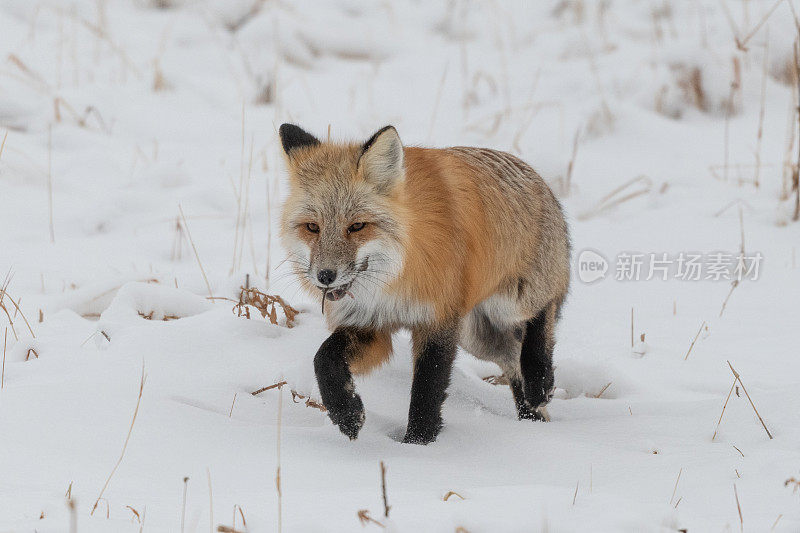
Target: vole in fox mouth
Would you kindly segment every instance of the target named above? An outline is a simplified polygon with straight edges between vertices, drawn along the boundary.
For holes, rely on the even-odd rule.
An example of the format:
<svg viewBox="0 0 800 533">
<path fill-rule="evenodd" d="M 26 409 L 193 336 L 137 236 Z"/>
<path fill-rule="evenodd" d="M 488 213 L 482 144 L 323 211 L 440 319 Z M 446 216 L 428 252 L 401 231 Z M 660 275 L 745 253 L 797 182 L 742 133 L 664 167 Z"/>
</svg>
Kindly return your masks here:
<svg viewBox="0 0 800 533">
<path fill-rule="evenodd" d="M 366 373 L 388 360 L 392 352 L 392 334 L 400 329 L 411 330 L 414 373 L 405 442 L 426 444 L 435 440 L 443 425 L 441 411 L 458 345 L 477 357 L 497 363 L 509 380 L 519 419 L 544 420 L 543 409 L 552 396 L 554 331 L 568 289 L 570 245 L 567 226 L 560 204 L 542 178 L 525 162 L 506 152 L 474 147 L 424 148 L 403 146 L 396 128 L 387 125 L 364 142 L 323 142 L 298 126 L 284 123 L 279 130 L 289 173 L 289 193 L 282 210 L 280 234 L 293 269 L 305 290 L 322 299 L 323 312 L 332 333 L 315 354 L 314 365 L 322 400 L 332 421 L 350 438 L 355 440 L 365 420 L 364 406 L 354 387 L 353 375 Z"/>
</svg>

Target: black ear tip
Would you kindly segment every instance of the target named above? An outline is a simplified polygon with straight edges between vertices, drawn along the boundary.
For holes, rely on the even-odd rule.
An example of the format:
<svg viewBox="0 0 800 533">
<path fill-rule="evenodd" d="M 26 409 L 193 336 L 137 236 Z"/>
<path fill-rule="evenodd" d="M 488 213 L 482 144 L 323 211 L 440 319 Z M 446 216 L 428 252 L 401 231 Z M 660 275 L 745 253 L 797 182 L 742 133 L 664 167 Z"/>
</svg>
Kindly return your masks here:
<svg viewBox="0 0 800 533">
<path fill-rule="evenodd" d="M 390 130 L 399 138 L 396 128 L 392 125 L 386 125 L 373 134 L 364 144 L 362 148 L 362 153 L 366 152 L 379 137 L 384 133 Z"/>
<path fill-rule="evenodd" d="M 293 149 L 306 146 L 314 146 L 320 144 L 320 141 L 315 137 L 298 126 L 290 123 L 284 123 L 279 128 L 279 134 L 284 151 L 288 154 Z"/>
</svg>

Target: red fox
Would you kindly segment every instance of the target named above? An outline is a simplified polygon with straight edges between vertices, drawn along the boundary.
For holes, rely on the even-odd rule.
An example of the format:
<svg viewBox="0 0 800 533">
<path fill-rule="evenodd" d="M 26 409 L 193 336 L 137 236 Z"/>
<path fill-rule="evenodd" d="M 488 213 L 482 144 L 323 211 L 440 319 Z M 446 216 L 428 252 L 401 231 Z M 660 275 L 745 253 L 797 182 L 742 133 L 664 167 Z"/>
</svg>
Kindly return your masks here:
<svg viewBox="0 0 800 533">
<path fill-rule="evenodd" d="M 349 439 L 356 439 L 365 419 L 364 406 L 355 389 L 352 374 L 363 374 L 388 360 L 392 351 L 392 334 L 403 327 L 411 330 L 414 371 L 405 442 L 423 444 L 434 442 L 442 427 L 441 411 L 458 345 L 477 357 L 497 363 L 509 380 L 519 419 L 544 420 L 553 388 L 554 328 L 569 286 L 570 245 L 567 226 L 560 204 L 542 178 L 527 164 L 508 153 L 482 148 L 458 147 L 439 149 L 404 147 L 394 126 L 383 127 L 364 144 L 323 142 L 294 124 L 284 124 L 278 129 L 289 169 L 289 194 L 282 211 L 281 238 L 294 272 L 307 292 L 322 296 L 323 311 L 332 334 L 321 346 L 313 360 L 322 400 L 332 420 Z"/>
</svg>

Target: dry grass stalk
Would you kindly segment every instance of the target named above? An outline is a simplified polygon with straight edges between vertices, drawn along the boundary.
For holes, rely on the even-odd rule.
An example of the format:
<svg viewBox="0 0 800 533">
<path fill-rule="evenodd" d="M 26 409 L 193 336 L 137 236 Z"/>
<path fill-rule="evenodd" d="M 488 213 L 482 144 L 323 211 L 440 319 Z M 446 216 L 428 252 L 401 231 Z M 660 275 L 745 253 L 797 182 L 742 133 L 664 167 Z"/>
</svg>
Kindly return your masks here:
<svg viewBox="0 0 800 533">
<path fill-rule="evenodd" d="M 597 206 L 578 215 L 578 220 L 587 220 L 612 209 L 623 203 L 642 195 L 649 193 L 652 188 L 652 182 L 646 175 L 640 175 L 616 188 L 601 199 Z M 624 193 L 639 183 L 640 188 L 635 189 L 631 192 Z"/>
<path fill-rule="evenodd" d="M 238 244 L 239 244 L 239 235 L 241 223 L 242 204 L 244 187 L 244 177 L 245 173 L 244 168 L 245 146 L 245 102 L 242 100 L 241 119 L 241 138 L 240 161 L 240 173 L 238 190 L 234 187 L 234 193 L 236 197 L 237 205 L 235 224 L 234 243 L 232 261 L 230 270 L 230 274 L 233 274 L 236 265 Z"/>
<path fill-rule="evenodd" d="M 67 505 L 70 515 L 70 533 L 77 533 L 77 512 L 76 505 L 74 501 L 70 496 L 67 500 Z"/>
<path fill-rule="evenodd" d="M 735 497 L 740 523 L 740 533 L 743 532 L 743 517 L 740 503 L 738 495 L 738 491 L 735 482 L 733 485 Z"/>
<path fill-rule="evenodd" d="M 376 520 L 369 515 L 369 511 L 366 509 L 362 509 L 357 512 L 358 518 L 362 526 L 366 526 L 367 524 L 372 523 L 380 527 L 385 529 L 386 526 L 382 523 Z"/>
<path fill-rule="evenodd" d="M 243 533 L 232 526 L 218 525 L 217 528 L 217 532 L 224 533 Z"/>
<path fill-rule="evenodd" d="M 25 361 L 29 360 L 31 355 L 33 355 L 35 359 L 39 359 L 39 355 L 38 353 L 33 347 L 29 348 L 26 354 Z"/>
<path fill-rule="evenodd" d="M 129 429 L 120 455 L 112 470 L 104 484 L 91 510 L 90 515 L 93 515 L 102 497 L 112 478 L 122 461 L 124 457 L 132 432 L 138 414 L 144 386 L 146 381 L 146 377 L 144 365 L 143 364 L 136 406 L 133 415 Z"/>
<path fill-rule="evenodd" d="M 384 517 L 388 519 L 389 517 L 390 506 L 388 503 L 386 485 L 386 473 L 387 469 L 384 462 L 380 460 L 381 480 L 381 487 L 382 497 L 384 508 Z"/>
<path fill-rule="evenodd" d="M 737 380 L 735 377 L 729 392 L 727 396 L 724 404 L 713 435 L 712 436 L 712 440 L 713 442 L 716 436 L 727 406 L 731 396 L 734 390 Z"/>
<path fill-rule="evenodd" d="M 787 479 L 784 484 L 785 487 L 792 487 L 792 490 L 793 494 L 799 491 L 800 491 L 800 479 L 797 479 L 793 477 Z"/>
<path fill-rule="evenodd" d="M 109 46 L 120 58 L 125 65 L 135 74 L 137 78 L 142 79 L 143 76 L 141 71 L 131 59 L 122 47 L 112 40 L 105 29 L 90 22 L 72 13 L 67 13 L 72 17 L 77 19 L 83 26 L 98 38 L 106 42 Z"/>
<path fill-rule="evenodd" d="M 466 499 L 461 495 L 458 493 L 454 491 L 448 491 L 443 497 L 443 501 L 448 501 L 452 496 L 456 496 L 462 500 Z"/>
<path fill-rule="evenodd" d="M 308 407 L 311 407 L 319 410 L 323 412 L 328 412 L 324 405 L 316 401 L 309 397 L 299 393 L 291 389 L 292 399 L 294 403 L 299 403 L 296 399 L 305 400 L 304 404 Z"/>
<path fill-rule="evenodd" d="M 280 306 L 286 320 L 286 327 L 291 328 L 294 326 L 294 320 L 299 311 L 294 308 L 290 305 L 278 295 L 269 295 L 255 288 L 249 288 L 241 287 L 241 290 L 238 303 L 233 307 L 233 311 L 237 313 L 237 316 L 245 316 L 249 319 L 250 318 L 248 306 L 252 306 L 259 310 L 263 318 L 267 318 L 272 325 L 278 325 L 277 312 L 277 306 Z"/>
<path fill-rule="evenodd" d="M 736 379 L 739 383 L 754 411 L 766 432 L 770 439 L 774 439 L 771 433 L 768 429 L 763 419 L 759 413 L 744 385 L 742 381 L 739 373 L 735 370 L 729 360 L 727 362 L 730 368 Z"/>
<path fill-rule="evenodd" d="M 690 69 L 681 69 L 676 80 L 678 85 L 684 93 L 684 98 L 701 111 L 708 111 L 708 104 L 703 83 L 703 74 L 699 67 L 693 67 Z"/>
<path fill-rule="evenodd" d="M 180 260 L 182 256 L 183 232 L 183 228 L 180 217 L 178 215 L 175 222 L 175 238 L 173 241 L 171 253 L 171 260 L 173 261 Z"/>
<path fill-rule="evenodd" d="M 58 96 L 53 99 L 54 111 L 54 118 L 56 122 L 62 122 L 61 111 L 62 106 L 69 112 L 75 122 L 82 128 L 88 128 L 88 124 L 89 118 L 94 117 L 101 131 L 107 134 L 111 134 L 111 128 L 107 125 L 99 111 L 93 106 L 87 106 L 84 110 L 82 114 L 78 113 L 73 106 L 68 103 L 63 97 Z"/>
<path fill-rule="evenodd" d="M 183 481 L 184 485 L 183 490 L 182 508 L 181 515 L 181 533 L 185 533 L 185 524 L 186 504 L 187 496 L 188 482 L 189 478 L 184 476 Z"/>
<path fill-rule="evenodd" d="M 282 412 L 283 399 L 282 385 L 277 387 L 279 391 L 276 439 L 276 461 L 277 463 L 275 481 L 278 500 L 277 519 L 278 533 L 282 533 L 282 500 L 281 477 L 281 462 L 280 458 L 281 444 Z"/>
<path fill-rule="evenodd" d="M 7 343 L 7 332 L 8 328 L 6 327 L 4 331 L 3 359 L 2 360 L 2 371 L 0 374 L 0 389 L 4 389 L 4 371 L 6 355 Z M 70 487 L 71 489 L 71 484 Z"/>
<path fill-rule="evenodd" d="M 603 394 L 609 388 L 612 383 L 613 382 L 608 382 L 594 397 L 599 399 Z"/>
<path fill-rule="evenodd" d="M 581 132 L 581 128 L 578 128 L 575 133 L 573 141 L 572 152 L 567 168 L 565 177 L 563 195 L 568 197 L 572 186 L 571 185 L 572 176 L 580 142 Z"/>
<path fill-rule="evenodd" d="M 601 82 L 599 70 L 597 65 L 595 52 L 590 43 L 590 40 L 584 32 L 583 37 L 585 47 L 588 52 L 587 56 L 589 64 L 590 70 L 595 80 L 597 91 L 600 97 L 601 107 L 603 117 L 609 125 L 614 122 L 614 117 L 609 106 L 604 88 Z"/>
<path fill-rule="evenodd" d="M 726 297 L 722 305 L 719 315 L 719 317 L 723 317 L 722 316 L 729 300 L 734 290 L 738 287 L 739 283 L 739 280 L 733 280 L 731 283 L 731 287 L 729 292 Z"/>
<path fill-rule="evenodd" d="M 769 35 L 767 30 L 767 35 L 765 39 L 761 89 L 760 100 L 760 105 L 756 147 L 755 152 L 755 166 L 754 183 L 756 187 L 760 187 L 761 152 L 763 133 L 763 126 L 765 110 L 766 85 L 768 74 L 769 42 Z"/>
<path fill-rule="evenodd" d="M 733 445 L 732 446 L 743 458 L 744 456 L 743 452 L 737 447 L 738 446 Z"/>
<path fill-rule="evenodd" d="M 729 158 L 730 149 L 729 142 L 729 130 L 730 118 L 735 110 L 735 97 L 741 86 L 741 69 L 740 62 L 738 57 L 733 57 L 732 61 L 733 67 L 733 74 L 730 86 L 730 92 L 725 107 L 724 138 L 724 168 L 723 166 L 724 181 L 728 182 Z"/>
<path fill-rule="evenodd" d="M 783 515 L 784 514 L 779 514 L 772 526 L 770 530 L 771 531 L 773 531 L 782 517 Z"/>
<path fill-rule="evenodd" d="M 232 418 L 232 414 L 237 396 L 237 393 L 235 393 L 233 398 L 229 413 L 229 418 Z"/>
<path fill-rule="evenodd" d="M 305 405 L 319 410 L 323 412 L 328 412 L 324 405 L 309 397 L 291 389 L 292 399 L 294 403 L 301 403 L 296 400 L 305 400 Z M 252 392 L 251 395 L 257 395 L 268 390 L 277 388 L 279 389 L 286 385 L 287 381 L 280 381 L 280 382 L 264 387 Z"/>
<path fill-rule="evenodd" d="M 575 505 L 578 491 L 579 485 L 579 479 L 577 483 L 576 482 L 576 487 L 574 493 L 572 503 L 573 507 Z"/>
<path fill-rule="evenodd" d="M 137 311 L 137 314 L 142 318 L 148 320 L 153 320 L 153 318 L 155 311 L 151 311 L 146 314 L 141 311 Z M 181 317 L 174 315 L 164 315 L 161 319 L 161 321 L 166 321 L 177 320 Z"/>
<path fill-rule="evenodd" d="M 673 492 L 670 499 L 669 504 L 672 505 L 677 489 L 682 473 L 682 467 L 681 467 L 674 486 Z"/>
<path fill-rule="evenodd" d="M 792 189 L 795 194 L 795 207 L 792 220 L 796 221 L 800 220 L 800 141 L 798 147 L 797 161 L 793 168 L 792 177 Z M 798 103 L 796 115 L 798 124 L 798 128 L 800 132 L 800 38 L 794 42 L 794 56 L 796 83 Z M 798 34 L 800 37 L 800 27 L 798 27 Z"/>
<path fill-rule="evenodd" d="M 797 120 L 798 109 L 795 100 L 798 90 L 798 86 L 796 82 L 799 70 L 796 62 L 793 58 L 789 61 L 791 68 L 791 92 L 788 112 L 787 115 L 787 122 L 784 158 L 782 168 L 783 168 L 782 185 L 780 200 L 785 200 L 789 197 L 795 166 L 793 162 L 793 151 L 797 129 L 795 126 Z"/>
<path fill-rule="evenodd" d="M 688 360 L 688 358 L 699 336 L 703 329 L 706 325 L 706 321 L 703 321 L 688 350 L 685 356 L 684 361 Z"/>
<path fill-rule="evenodd" d="M 252 392 L 253 393 L 250 394 L 254 396 L 259 394 L 262 392 L 276 388 L 280 388 L 288 383 L 285 381 L 281 381 L 279 382 L 269 386 L 264 387 Z"/>
<path fill-rule="evenodd" d="M 430 122 L 427 139 L 427 142 L 430 143 L 433 136 L 433 132 L 440 103 L 449 67 L 449 61 L 445 64 L 438 87 Z"/>
<path fill-rule="evenodd" d="M 2 156 L 7 138 L 8 136 L 8 130 L 7 130 L 4 135 L 4 137 L 2 143 L 0 143 L 0 158 L 1 160 Z"/>
<path fill-rule="evenodd" d="M 247 527 L 246 521 L 242 509 L 238 504 L 234 504 L 233 509 L 232 529 L 236 529 L 236 517 L 237 509 L 240 514 L 243 526 L 246 531 Z"/>
<path fill-rule="evenodd" d="M 770 9 L 755 26 L 743 39 L 738 39 L 738 31 L 734 36 L 737 48 L 746 53 L 748 50 L 746 46 L 748 42 L 761 28 L 780 4 L 784 1 L 782 0 L 777 0 Z"/>
<path fill-rule="evenodd" d="M 140 525 L 142 522 L 140 514 L 136 509 L 129 505 L 126 505 L 125 508 L 131 511 L 131 512 L 133 516 Z"/>
<path fill-rule="evenodd" d="M 630 329 L 631 339 L 630 337 L 631 348 L 635 347 L 634 346 L 634 309 L 632 306 L 631 311 L 631 319 L 630 321 L 631 325 Z"/>
<path fill-rule="evenodd" d="M 38 73 L 29 68 L 18 56 L 12 53 L 8 55 L 7 60 L 19 69 L 21 72 L 40 85 L 40 89 L 50 90 L 50 84 Z"/>
<path fill-rule="evenodd" d="M 189 227 L 184 213 L 180 204 L 178 205 L 181 218 L 183 222 L 183 226 L 186 230 L 187 236 L 191 245 L 196 259 L 208 291 L 210 297 L 213 297 L 213 293 L 211 287 L 200 259 L 199 254 L 190 233 Z"/>
<path fill-rule="evenodd" d="M 50 238 L 50 242 L 54 243 L 55 239 L 54 232 L 53 209 L 53 195 L 52 172 L 52 126 L 48 126 L 48 171 L 47 178 L 48 200 L 49 224 Z"/>
<path fill-rule="evenodd" d="M 5 288 L 2 289 L 0 289 L 0 306 L 3 306 L 6 311 L 6 314 L 8 314 L 7 308 L 6 310 L 1 301 L 7 297 L 10 302 L 14 305 L 15 309 L 14 318 L 19 313 L 25 323 L 28 330 L 34 340 L 36 337 L 27 319 L 19 306 L 19 301 L 15 301 L 7 292 Z"/>
<path fill-rule="evenodd" d="M 3 282 L 2 286 L 0 286 L 0 310 L 3 310 L 12 329 L 12 333 L 14 336 L 16 342 L 19 338 L 14 325 L 13 319 L 7 308 L 3 303 L 3 301 L 6 295 L 7 288 L 10 283 L 11 279 L 11 269 L 7 273 Z"/>
</svg>

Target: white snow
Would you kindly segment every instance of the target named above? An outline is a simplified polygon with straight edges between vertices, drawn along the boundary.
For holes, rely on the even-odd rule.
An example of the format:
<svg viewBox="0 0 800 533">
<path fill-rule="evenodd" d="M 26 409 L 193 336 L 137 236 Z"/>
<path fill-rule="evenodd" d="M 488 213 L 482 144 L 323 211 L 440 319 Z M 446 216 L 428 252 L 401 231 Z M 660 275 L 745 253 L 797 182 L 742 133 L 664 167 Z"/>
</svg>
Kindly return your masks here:
<svg viewBox="0 0 800 533">
<path fill-rule="evenodd" d="M 180 531 L 186 476 L 185 532 L 225 525 L 252 531 L 277 531 L 279 502 L 275 481 L 279 439 L 283 531 L 360 531 L 359 509 L 395 531 L 739 531 L 753 531 L 800 531 L 800 497 L 783 483 L 800 475 L 800 371 L 798 324 L 800 293 L 800 230 L 784 178 L 786 153 L 797 154 L 791 78 L 792 44 L 797 35 L 788 0 L 737 50 L 726 8 L 741 40 L 757 26 L 774 1 L 445 1 L 73 0 L 0 0 L 0 141 L 9 133 L 0 157 L 0 282 L 10 270 L 8 290 L 30 323 L 35 339 L 12 304 L 0 404 L 0 531 L 71 532 L 68 487 L 78 531 Z M 509 388 L 483 381 L 500 369 L 460 352 L 445 407 L 445 427 L 436 443 L 425 447 L 402 445 L 412 376 L 408 333 L 397 334 L 393 362 L 356 383 L 368 413 L 359 440 L 350 443 L 320 411 L 289 391 L 318 400 L 312 357 L 327 334 L 317 301 L 306 298 L 283 264 L 275 224 L 286 185 L 276 128 L 288 120 L 333 139 L 365 139 L 384 124 L 395 124 L 406 145 L 484 145 L 518 154 L 538 169 L 560 196 L 570 218 L 574 255 L 588 249 L 610 261 L 604 278 L 583 284 L 576 274 L 557 334 L 555 394 L 548 423 L 517 422 Z M 616 281 L 614 259 L 624 253 L 739 252 L 741 207 L 745 250 L 764 255 L 758 279 L 741 281 L 719 316 L 730 281 Z M 250 321 L 231 310 L 245 281 L 300 308 L 294 328 L 271 324 L 253 310 Z M 731 396 L 715 439 L 711 438 L 734 379 L 727 361 L 734 366 L 774 439 L 770 440 L 740 386 Z M 92 507 L 122 451 L 137 401 L 143 366 L 147 378 L 127 448 L 93 516 Z M 764 64 L 767 70 L 759 187 L 753 185 Z M 383 519 L 379 462 L 386 462 L 390 520 Z M 741 85 L 728 108 L 737 60 Z M 564 186 L 577 132 L 578 139 L 568 192 Z M 252 396 L 250 392 L 284 380 L 288 386 Z"/>
</svg>

